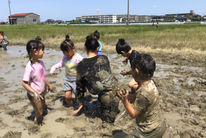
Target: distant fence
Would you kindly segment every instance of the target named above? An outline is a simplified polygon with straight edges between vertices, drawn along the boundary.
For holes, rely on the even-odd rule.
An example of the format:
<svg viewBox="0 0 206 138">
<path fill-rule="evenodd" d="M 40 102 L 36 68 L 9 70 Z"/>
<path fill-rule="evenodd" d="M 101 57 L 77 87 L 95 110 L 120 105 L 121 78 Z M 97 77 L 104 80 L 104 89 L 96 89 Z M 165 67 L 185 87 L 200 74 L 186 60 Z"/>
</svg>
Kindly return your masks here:
<svg viewBox="0 0 206 138">
<path fill-rule="evenodd" d="M 69 24 L 74 26 L 76 25 L 79 26 L 124 26 L 127 24 L 123 23 L 125 24 L 121 23 L 123 24 Z M 176 25 L 180 24 L 184 24 L 186 22 L 159 22 L 159 25 L 171 25 L 178 24 Z M 151 25 L 154 23 L 129 23 L 129 25 Z"/>
<path fill-rule="evenodd" d="M 128 24 L 122 23 L 118 24 L 70 24 L 68 25 L 77 26 L 125 26 Z M 188 23 L 195 23 L 199 24 L 197 23 L 204 25 L 206 25 L 206 22 L 160 22 L 157 24 L 162 25 L 178 25 Z M 152 25 L 154 24 L 152 23 L 129 23 L 130 27 L 132 25 Z M 52 25 L 64 25 L 62 26 L 66 25 L 65 26 L 68 24 L 49 24 Z M 155 21 L 154 25 L 156 25 L 156 23 Z"/>
</svg>

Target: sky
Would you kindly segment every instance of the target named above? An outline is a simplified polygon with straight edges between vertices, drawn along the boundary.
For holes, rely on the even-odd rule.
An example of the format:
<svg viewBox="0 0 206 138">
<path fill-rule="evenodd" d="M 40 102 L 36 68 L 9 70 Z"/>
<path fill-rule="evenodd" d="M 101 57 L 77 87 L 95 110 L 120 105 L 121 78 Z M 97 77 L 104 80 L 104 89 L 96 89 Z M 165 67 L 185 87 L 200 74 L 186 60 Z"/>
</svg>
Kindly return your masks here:
<svg viewBox="0 0 206 138">
<path fill-rule="evenodd" d="M 66 21 L 75 19 L 80 16 L 86 15 L 107 14 L 127 14 L 127 4 L 128 0 L 11 0 L 11 14 L 20 13 L 25 13 L 32 12 L 40 15 L 40 20 L 43 21 L 48 20 L 46 19 L 62 20 Z M 206 15 L 206 0 L 129 0 L 130 4 L 130 14 L 135 15 L 133 14 L 142 15 L 160 15 L 176 13 L 189 13 L 191 9 L 197 14 L 202 15 Z M 8 0 L 0 0 L 1 13 L 0 16 L 0 21 L 8 21 L 9 11 L 8 4 Z"/>
</svg>

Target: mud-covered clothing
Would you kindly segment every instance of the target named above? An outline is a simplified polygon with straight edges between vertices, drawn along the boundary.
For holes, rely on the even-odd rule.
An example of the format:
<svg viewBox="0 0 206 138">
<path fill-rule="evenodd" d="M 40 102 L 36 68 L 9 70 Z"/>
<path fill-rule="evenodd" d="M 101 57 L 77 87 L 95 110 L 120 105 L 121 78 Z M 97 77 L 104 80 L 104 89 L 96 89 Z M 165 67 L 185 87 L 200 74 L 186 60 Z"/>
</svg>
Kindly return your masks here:
<svg viewBox="0 0 206 138">
<path fill-rule="evenodd" d="M 107 56 L 103 55 L 99 55 L 91 58 L 86 58 L 84 59 L 78 64 L 77 69 L 77 79 L 76 83 L 77 87 L 77 94 L 78 102 L 82 102 L 83 104 L 84 98 L 84 93 L 85 93 L 87 89 L 91 94 L 96 95 L 98 95 L 98 100 L 99 100 L 101 104 L 102 114 L 103 119 L 108 122 L 114 122 L 115 116 L 119 113 L 118 106 L 119 101 L 117 101 L 112 93 L 112 88 L 116 86 L 117 84 L 117 80 L 112 74 L 110 66 L 110 63 Z"/>
<path fill-rule="evenodd" d="M 136 118 L 136 123 L 139 129 L 142 133 L 149 133 L 153 131 L 157 128 L 160 127 L 163 121 L 163 120 L 160 108 L 159 97 L 159 93 L 153 81 L 151 80 L 150 82 L 146 84 L 139 88 L 136 92 L 136 99 L 134 103 L 134 107 L 139 113 L 139 114 Z"/>
<path fill-rule="evenodd" d="M 166 130 L 166 124 L 164 120 L 160 125 L 161 126 L 159 126 L 152 131 L 147 133 L 144 133 L 139 130 L 140 129 L 136 130 L 135 130 L 127 136 L 124 138 L 162 138 L 162 137 L 164 134 Z"/>
<path fill-rule="evenodd" d="M 39 94 L 40 94 L 45 90 L 46 78 L 45 72 L 46 72 L 45 66 L 43 62 L 44 61 L 39 60 L 39 64 L 32 64 L 31 61 L 28 62 L 26 66 L 23 78 L 23 81 L 29 82 L 28 83 L 31 87 L 32 88 Z M 31 92 L 27 92 L 32 96 L 33 96 L 33 93 Z"/>
<path fill-rule="evenodd" d="M 77 82 L 76 80 L 77 86 L 77 92 L 79 95 L 87 91 L 85 90 L 87 89 L 92 94 L 97 95 L 102 93 L 103 92 L 109 91 L 111 90 L 113 86 L 117 85 L 117 80 L 113 75 L 111 71 L 110 64 L 110 63 L 107 56 L 103 55 L 99 56 L 97 56 L 90 58 L 86 58 L 84 59 L 78 64 L 77 69 Z"/>
<path fill-rule="evenodd" d="M 133 63 L 133 59 L 139 55 L 140 53 L 134 50 L 132 50 L 132 52 L 128 58 L 131 66 L 132 68 L 133 64 L 132 66 Z"/>
</svg>

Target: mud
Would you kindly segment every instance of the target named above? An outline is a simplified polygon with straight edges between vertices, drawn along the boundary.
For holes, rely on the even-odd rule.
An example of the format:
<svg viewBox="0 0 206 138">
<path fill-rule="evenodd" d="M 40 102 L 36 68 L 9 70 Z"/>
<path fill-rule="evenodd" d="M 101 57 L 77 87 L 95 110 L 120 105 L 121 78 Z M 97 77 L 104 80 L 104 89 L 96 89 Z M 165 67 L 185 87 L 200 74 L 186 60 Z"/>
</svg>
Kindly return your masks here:
<svg viewBox="0 0 206 138">
<path fill-rule="evenodd" d="M 32 107 L 27 98 L 25 89 L 22 87 L 21 82 L 23 75 L 25 66 L 28 60 L 25 47 L 21 46 L 10 46 L 7 51 L 0 50 L 0 92 L 1 96 L 0 105 L 0 137 L 7 138 L 13 138 L 42 137 L 47 138 L 56 137 L 60 138 L 77 137 L 112 137 L 116 132 L 120 137 L 127 133 L 133 131 L 135 128 L 135 120 L 132 120 L 126 113 L 113 124 L 109 124 L 101 121 L 99 117 L 90 115 L 92 110 L 96 109 L 90 106 L 91 109 L 88 109 L 88 114 L 84 113 L 78 116 L 72 116 L 73 108 L 64 107 L 62 102 L 63 90 L 62 92 L 63 86 L 64 68 L 58 70 L 56 76 L 51 76 L 48 74 L 51 66 L 56 63 L 59 62 L 62 56 L 62 52 L 50 49 L 46 49 L 43 59 L 47 69 L 47 78 L 55 88 L 55 93 L 48 92 L 46 96 L 46 100 L 48 108 L 48 112 L 45 116 L 43 125 L 39 126 L 26 118 L 32 114 Z M 206 78 L 205 59 L 199 60 L 202 57 L 196 57 L 178 56 L 172 55 L 168 56 L 161 53 L 151 55 L 156 59 L 157 69 L 154 76 L 154 80 L 158 88 L 162 100 L 161 106 L 164 117 L 167 123 L 167 130 L 163 138 L 190 138 L 206 137 Z M 121 70 L 130 68 L 130 66 L 122 63 L 123 58 L 119 55 L 109 53 L 111 54 L 105 54 L 109 57 L 113 73 L 118 79 L 120 84 L 126 86 L 132 77 L 122 76 L 119 74 Z M 123 106 L 120 102 L 120 115 L 124 110 Z M 85 51 L 78 51 L 82 55 L 86 57 Z M 96 97 L 89 97 L 95 101 Z"/>
</svg>

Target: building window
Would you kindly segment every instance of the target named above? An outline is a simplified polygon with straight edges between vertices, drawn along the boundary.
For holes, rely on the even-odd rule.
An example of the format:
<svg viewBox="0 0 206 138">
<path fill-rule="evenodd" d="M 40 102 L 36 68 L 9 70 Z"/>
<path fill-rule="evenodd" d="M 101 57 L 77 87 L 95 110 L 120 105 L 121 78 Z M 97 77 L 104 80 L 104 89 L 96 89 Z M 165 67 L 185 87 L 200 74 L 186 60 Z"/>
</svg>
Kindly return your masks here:
<svg viewBox="0 0 206 138">
<path fill-rule="evenodd" d="M 33 19 L 33 22 L 36 22 L 36 19 Z"/>
</svg>

